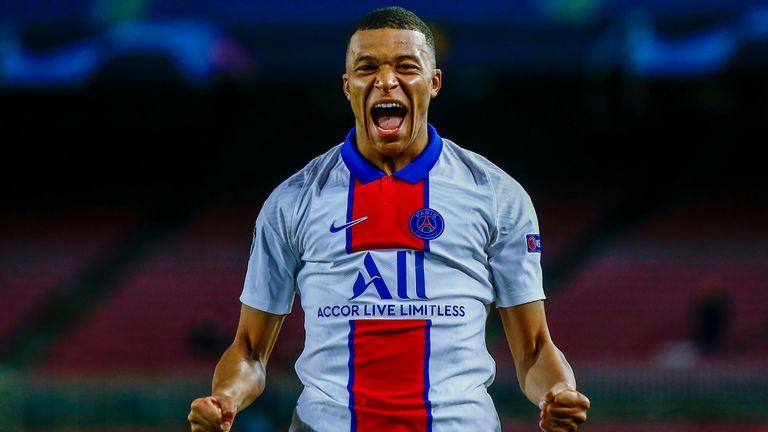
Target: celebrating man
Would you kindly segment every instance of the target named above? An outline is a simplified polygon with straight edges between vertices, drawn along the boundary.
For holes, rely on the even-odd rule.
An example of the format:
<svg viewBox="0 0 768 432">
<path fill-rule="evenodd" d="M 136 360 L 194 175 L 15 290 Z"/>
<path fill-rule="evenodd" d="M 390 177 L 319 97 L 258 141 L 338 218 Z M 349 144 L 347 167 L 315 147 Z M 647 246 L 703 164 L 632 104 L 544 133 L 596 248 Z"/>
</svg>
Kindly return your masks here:
<svg viewBox="0 0 768 432">
<path fill-rule="evenodd" d="M 586 418 L 589 400 L 576 390 L 573 372 L 549 335 L 544 312 L 538 224 L 531 200 L 519 184 L 491 162 L 439 136 L 427 120 L 429 103 L 441 89 L 442 73 L 436 66 L 434 42 L 430 29 L 414 14 L 397 6 L 371 11 L 355 29 L 348 43 L 343 89 L 355 116 L 355 125 L 344 142 L 317 158 L 274 190 L 258 215 L 243 293 L 241 315 L 235 341 L 225 352 L 215 370 L 211 395 L 194 400 L 189 418 L 193 431 L 230 431 L 235 415 L 254 401 L 264 390 L 266 364 L 285 316 L 298 293 L 305 313 L 306 342 L 295 369 L 304 386 L 295 410 L 291 431 L 501 431 L 498 415 L 487 390 L 495 375 L 495 365 L 485 346 L 485 328 L 490 306 L 494 303 L 500 313 L 522 391 L 541 411 L 540 427 L 545 431 L 574 431 Z"/>
</svg>

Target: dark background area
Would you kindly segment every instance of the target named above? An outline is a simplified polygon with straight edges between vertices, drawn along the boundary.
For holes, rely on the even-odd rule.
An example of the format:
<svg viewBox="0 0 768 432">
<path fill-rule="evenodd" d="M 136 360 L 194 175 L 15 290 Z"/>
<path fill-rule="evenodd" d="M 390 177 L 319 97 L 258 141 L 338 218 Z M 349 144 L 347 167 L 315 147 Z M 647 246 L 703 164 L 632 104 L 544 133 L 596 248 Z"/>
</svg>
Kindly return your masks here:
<svg viewBox="0 0 768 432">
<path fill-rule="evenodd" d="M 155 86 L 90 87 L 77 92 L 20 92 L 3 95 L 2 107 L 6 197 L 1 205 L 8 210 L 57 206 L 164 205 L 167 198 L 202 206 L 231 201 L 256 203 L 261 196 L 322 152 L 341 141 L 355 120 L 340 89 L 340 78 L 294 77 L 282 83 L 267 82 L 243 88 L 220 82 L 207 89 Z M 478 83 L 451 75 L 451 69 L 446 70 L 444 90 L 431 106 L 430 121 L 444 136 L 488 157 L 530 189 L 612 197 L 635 194 L 639 205 L 651 205 L 649 193 L 663 200 L 671 194 L 701 194 L 750 198 L 764 203 L 765 121 L 768 114 L 768 83 L 757 73 L 737 72 L 687 80 L 650 81 L 616 76 L 597 81 L 582 77 L 508 77 L 491 74 Z M 467 95 L 464 86 L 483 88 Z"/>
<path fill-rule="evenodd" d="M 242 169 L 254 176 L 239 185 L 269 189 L 321 152 L 340 142 L 355 120 L 341 90 L 341 70 L 337 76 L 288 76 L 281 83 L 268 80 L 245 87 L 222 82 L 205 89 L 157 85 L 90 86 L 78 91 L 22 91 L 3 94 L 2 116 L 8 180 L 15 183 L 9 205 L 66 204 L 70 199 L 82 203 L 111 204 L 125 199 L 142 201 L 148 192 L 164 185 L 184 190 L 212 175 L 234 154 L 246 155 L 252 163 Z M 576 182 L 592 188 L 613 183 L 628 185 L 641 178 L 653 182 L 693 176 L 717 193 L 739 193 L 759 190 L 763 178 L 760 162 L 764 161 L 768 87 L 762 71 L 730 71 L 704 78 L 651 80 L 614 74 L 599 80 L 583 76 L 509 76 L 491 71 L 481 79 L 452 74 L 452 69 L 445 69 L 444 89 L 431 106 L 430 121 L 447 137 L 490 158 L 525 183 Z"/>
</svg>

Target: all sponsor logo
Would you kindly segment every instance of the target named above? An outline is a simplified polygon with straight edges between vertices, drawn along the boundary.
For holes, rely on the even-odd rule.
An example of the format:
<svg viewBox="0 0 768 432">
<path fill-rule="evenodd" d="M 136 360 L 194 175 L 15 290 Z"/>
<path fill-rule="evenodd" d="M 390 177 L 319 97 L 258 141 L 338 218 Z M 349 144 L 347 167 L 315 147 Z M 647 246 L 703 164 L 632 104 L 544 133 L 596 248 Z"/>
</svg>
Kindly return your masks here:
<svg viewBox="0 0 768 432">
<path fill-rule="evenodd" d="M 423 271 L 423 257 L 416 251 L 414 269 L 416 273 L 415 297 L 409 297 L 405 279 L 407 251 L 397 251 L 397 282 L 390 281 L 390 286 L 396 289 L 391 290 L 381 273 L 371 253 L 366 253 L 363 259 L 363 268 L 359 270 L 356 278 L 352 287 L 352 295 L 347 304 L 332 304 L 320 305 L 317 310 L 317 318 L 367 318 L 384 317 L 407 318 L 433 318 L 437 317 L 464 318 L 468 312 L 464 304 L 456 303 L 431 303 L 426 295 Z"/>
<path fill-rule="evenodd" d="M 363 269 L 359 270 L 352 288 L 352 297 L 348 299 L 353 300 L 359 297 L 369 289 L 373 289 L 381 300 L 390 300 L 394 298 L 392 292 L 386 282 L 370 253 L 366 253 L 363 262 Z M 400 250 L 397 257 L 397 282 L 390 284 L 397 287 L 395 294 L 398 299 L 409 299 L 406 273 L 408 269 L 406 262 L 406 252 Z M 423 255 L 415 255 L 416 261 L 414 268 L 416 284 L 415 289 L 416 298 L 424 300 L 428 299 L 425 289 L 423 263 Z"/>
</svg>

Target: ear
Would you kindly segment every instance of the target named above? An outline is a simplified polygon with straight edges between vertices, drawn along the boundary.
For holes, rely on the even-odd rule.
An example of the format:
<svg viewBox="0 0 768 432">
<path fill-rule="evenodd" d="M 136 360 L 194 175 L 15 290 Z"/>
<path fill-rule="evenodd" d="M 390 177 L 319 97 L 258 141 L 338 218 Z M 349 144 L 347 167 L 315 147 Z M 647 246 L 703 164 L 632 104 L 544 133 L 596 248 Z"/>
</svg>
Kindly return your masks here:
<svg viewBox="0 0 768 432">
<path fill-rule="evenodd" d="M 350 99 L 349 82 L 348 74 L 344 73 L 342 76 L 343 84 L 343 91 L 345 95 L 348 100 Z"/>
<path fill-rule="evenodd" d="M 439 69 L 434 69 L 433 76 L 431 82 L 431 86 L 430 95 L 431 99 L 436 97 L 442 85 L 442 71 Z"/>
</svg>

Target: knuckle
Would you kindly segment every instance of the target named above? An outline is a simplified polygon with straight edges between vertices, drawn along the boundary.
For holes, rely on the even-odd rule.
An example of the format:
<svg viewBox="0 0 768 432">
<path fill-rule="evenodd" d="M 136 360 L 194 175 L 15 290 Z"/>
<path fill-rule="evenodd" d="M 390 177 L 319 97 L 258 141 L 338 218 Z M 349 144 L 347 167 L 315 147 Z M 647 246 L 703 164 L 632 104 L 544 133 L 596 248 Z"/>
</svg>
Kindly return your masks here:
<svg viewBox="0 0 768 432">
<path fill-rule="evenodd" d="M 589 398 L 582 394 L 580 394 L 581 398 L 580 398 L 582 403 L 587 409 L 591 406 L 591 402 Z"/>
</svg>

